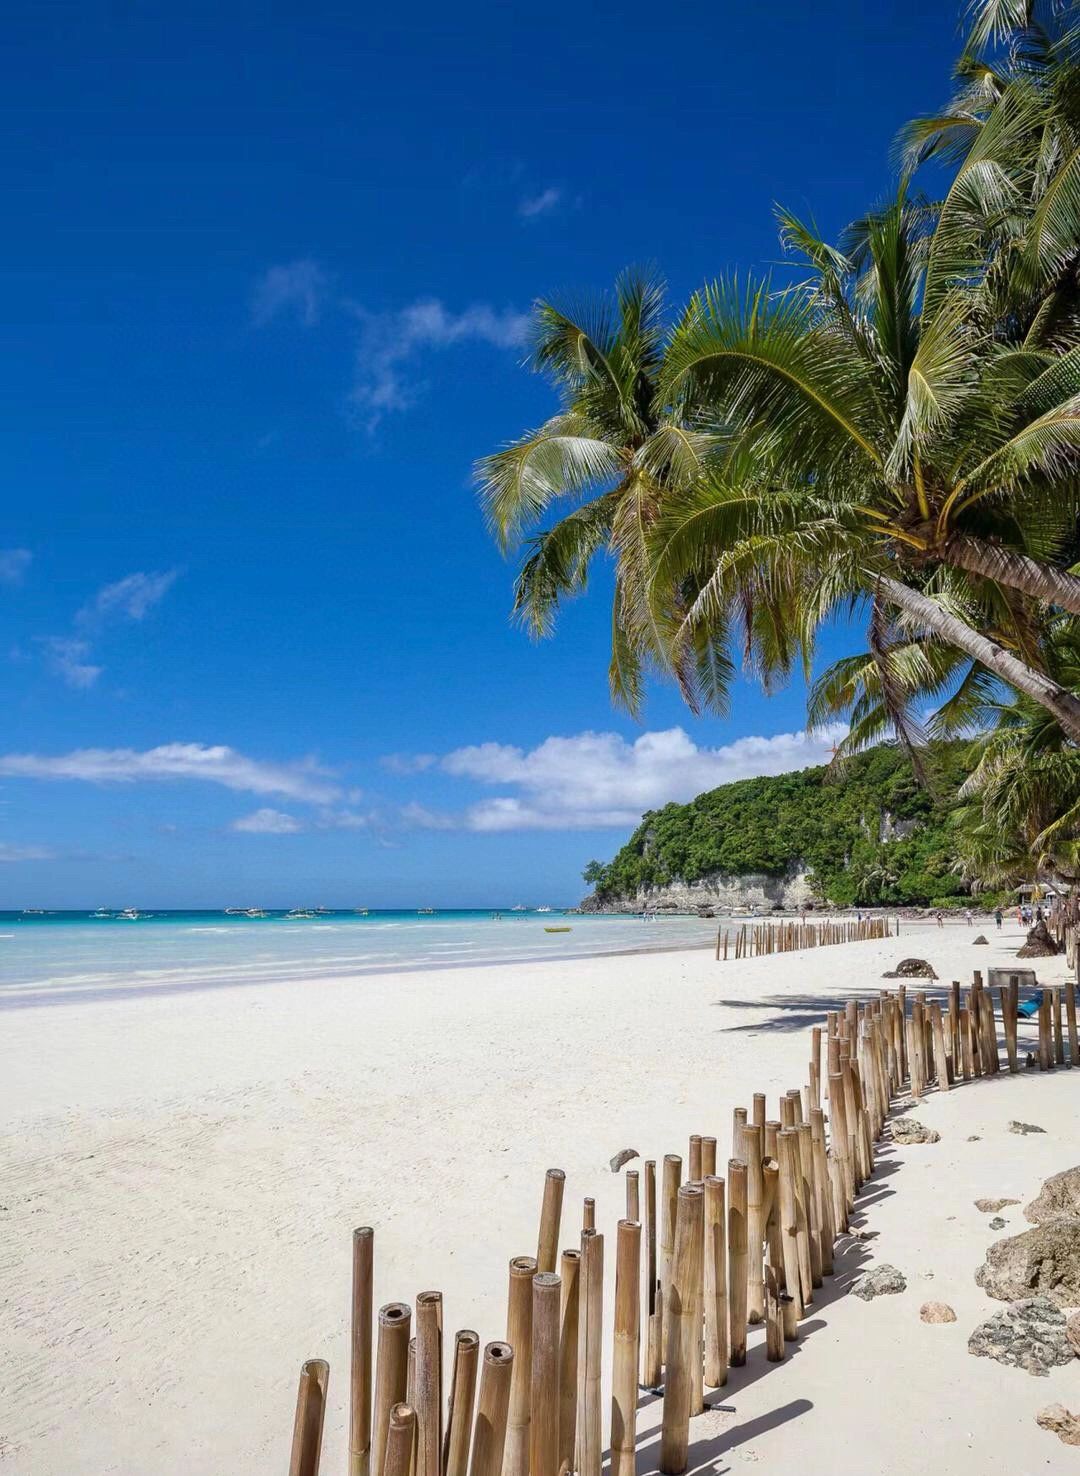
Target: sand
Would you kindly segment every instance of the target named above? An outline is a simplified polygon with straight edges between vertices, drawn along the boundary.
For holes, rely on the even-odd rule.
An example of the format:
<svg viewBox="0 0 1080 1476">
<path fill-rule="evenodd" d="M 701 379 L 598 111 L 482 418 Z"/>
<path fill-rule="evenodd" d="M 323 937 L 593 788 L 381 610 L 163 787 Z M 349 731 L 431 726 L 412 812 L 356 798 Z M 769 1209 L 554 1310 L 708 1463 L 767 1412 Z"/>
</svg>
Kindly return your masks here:
<svg viewBox="0 0 1080 1476">
<path fill-rule="evenodd" d="M 608 1157 L 627 1146 L 658 1159 L 696 1131 L 717 1134 L 726 1161 L 733 1105 L 804 1082 L 810 1026 L 851 994 L 877 991 L 883 970 L 908 953 L 929 957 L 944 981 L 1010 959 L 1021 937 L 1014 924 L 976 949 L 971 929 L 907 929 L 901 938 L 719 965 L 703 951 L 270 985 L 5 1011 L 0 1276 L 2 1288 L 0 1466 L 5 1476 L 245 1476 L 286 1470 L 296 1375 L 304 1357 L 324 1356 L 332 1365 L 323 1472 L 344 1472 L 350 1229 L 376 1226 L 377 1304 L 441 1287 L 448 1331 L 470 1325 L 486 1340 L 504 1335 L 506 1260 L 533 1251 L 544 1169 L 567 1170 L 563 1245 L 575 1242 L 582 1195 L 594 1195 L 613 1270 L 614 1225 L 623 1208 L 623 1177 L 608 1172 Z M 757 1350 L 692 1427 L 691 1471 L 733 1472 L 745 1464 L 808 1475 L 1075 1470 L 1077 1455 L 1034 1425 L 1035 1411 L 1054 1400 L 1080 1411 L 1080 1362 L 1041 1379 L 968 1355 L 965 1341 L 976 1323 L 1001 1308 L 974 1285 L 974 1273 L 995 1233 L 972 1202 L 982 1195 L 1033 1197 L 1044 1177 L 1076 1162 L 1080 1071 L 1003 1076 L 928 1098 L 915 1114 L 943 1134 L 940 1144 L 887 1150 L 863 1202 L 873 1241 L 848 1241 L 793 1353 L 776 1367 Z M 908 1278 L 907 1293 L 866 1303 L 844 1294 L 861 1266 L 894 1263 Z M 655 1471 L 657 1403 L 642 1408 L 639 1472 Z M 924 1326 L 917 1311 L 926 1299 L 947 1300 L 959 1315 L 954 1325 Z M 1012 1117 L 1039 1123 L 1046 1134 L 1020 1138 L 1005 1132 Z M 1043 981 L 1064 978 L 1062 960 L 1036 963 Z M 1011 1209 L 1006 1234 L 1024 1227 L 1019 1208 Z"/>
</svg>

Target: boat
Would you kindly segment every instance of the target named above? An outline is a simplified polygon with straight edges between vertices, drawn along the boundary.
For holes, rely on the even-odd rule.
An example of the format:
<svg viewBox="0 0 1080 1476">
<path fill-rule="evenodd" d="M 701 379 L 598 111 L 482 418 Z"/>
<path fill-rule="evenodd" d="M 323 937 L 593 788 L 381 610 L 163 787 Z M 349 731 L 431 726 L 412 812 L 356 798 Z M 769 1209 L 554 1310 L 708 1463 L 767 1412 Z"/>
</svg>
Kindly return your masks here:
<svg viewBox="0 0 1080 1476">
<path fill-rule="evenodd" d="M 122 910 L 116 914 L 116 920 L 132 921 L 140 919 L 143 915 L 136 909 L 128 908 Z"/>
<path fill-rule="evenodd" d="M 559 926 L 545 926 L 544 931 L 547 933 L 567 933 L 573 930 L 570 925 L 561 925 Z"/>
<path fill-rule="evenodd" d="M 518 913 L 524 913 L 529 909 L 523 904 L 519 904 L 509 909 L 513 912 Z"/>
<path fill-rule="evenodd" d="M 427 908 L 422 908 L 417 910 L 417 916 L 431 916 L 435 915 L 435 909 L 429 907 Z"/>
<path fill-rule="evenodd" d="M 89 915 L 91 919 L 111 920 L 113 916 L 112 911 L 102 908 L 100 908 Z"/>
<path fill-rule="evenodd" d="M 362 916 L 369 916 L 370 912 L 369 908 L 355 908 L 353 910 L 355 915 Z"/>
<path fill-rule="evenodd" d="M 286 919 L 309 919 L 314 918 L 316 914 L 311 910 L 303 908 L 289 910 L 285 915 Z"/>
<path fill-rule="evenodd" d="M 243 910 L 243 915 L 248 918 L 265 918 L 268 914 L 262 909 L 253 908 Z"/>
<path fill-rule="evenodd" d="M 540 914 L 550 914 L 553 910 L 550 906 L 543 905 L 545 906 L 540 906 L 535 910 Z"/>
<path fill-rule="evenodd" d="M 313 910 L 315 916 L 333 916 L 336 910 L 323 907 L 318 907 Z"/>
<path fill-rule="evenodd" d="M 23 908 L 22 913 L 23 917 L 33 916 L 42 916 L 46 915 L 45 910 L 37 908 Z"/>
<path fill-rule="evenodd" d="M 247 915 L 247 910 L 240 908 L 228 908 L 224 910 L 224 915 L 237 916 Z"/>
</svg>

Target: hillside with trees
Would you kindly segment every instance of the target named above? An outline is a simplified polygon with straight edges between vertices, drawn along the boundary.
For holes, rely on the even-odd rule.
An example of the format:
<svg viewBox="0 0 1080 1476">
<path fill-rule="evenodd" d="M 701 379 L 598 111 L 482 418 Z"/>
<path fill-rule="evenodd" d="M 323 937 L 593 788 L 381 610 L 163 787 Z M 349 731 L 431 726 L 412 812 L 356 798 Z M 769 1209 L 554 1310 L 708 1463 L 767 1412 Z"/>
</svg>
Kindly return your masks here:
<svg viewBox="0 0 1080 1476">
<path fill-rule="evenodd" d="M 969 773 L 968 743 L 931 744 L 932 785 L 921 785 L 907 756 L 896 745 L 882 745 L 849 758 L 837 773 L 823 767 L 730 783 L 704 793 L 687 804 L 672 804 L 645 814 L 635 832 L 609 863 L 591 862 L 583 874 L 600 906 L 629 903 L 643 889 L 660 889 L 674 882 L 696 883 L 715 875 L 776 877 L 808 869 L 811 888 L 821 900 L 841 905 L 944 904 L 968 894 L 967 881 L 953 869 L 957 848 L 953 817 L 959 806 L 957 791 Z"/>
</svg>

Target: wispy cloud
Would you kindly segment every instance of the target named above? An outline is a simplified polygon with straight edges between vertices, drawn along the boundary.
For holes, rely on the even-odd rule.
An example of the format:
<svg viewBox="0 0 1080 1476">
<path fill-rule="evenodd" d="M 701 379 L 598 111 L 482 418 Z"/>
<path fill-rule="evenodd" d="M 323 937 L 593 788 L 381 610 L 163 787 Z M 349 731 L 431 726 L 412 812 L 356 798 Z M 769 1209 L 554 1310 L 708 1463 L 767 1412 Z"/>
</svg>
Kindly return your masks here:
<svg viewBox="0 0 1080 1476">
<path fill-rule="evenodd" d="M 181 570 L 175 568 L 167 571 L 147 573 L 135 572 L 101 588 L 90 602 L 76 613 L 76 622 L 82 626 L 93 625 L 115 615 L 140 623 L 153 607 L 159 603 L 178 578 Z"/>
<path fill-rule="evenodd" d="M 359 409 L 368 428 L 373 429 L 386 414 L 410 409 L 422 387 L 415 377 L 416 359 L 426 350 L 442 351 L 467 342 L 482 343 L 501 349 L 519 348 L 526 340 L 530 317 L 508 308 L 499 310 L 486 303 L 476 303 L 455 314 L 436 299 L 421 299 L 396 312 L 371 313 L 360 307 L 353 308 L 361 327 L 356 359 L 356 377 L 351 396 L 352 403 Z"/>
<path fill-rule="evenodd" d="M 443 756 L 438 766 L 447 775 L 510 791 L 480 801 L 454 816 L 413 804 L 401 812 L 404 823 L 430 828 L 458 827 L 483 833 L 535 829 L 558 830 L 631 827 L 644 812 L 674 801 L 686 801 L 706 789 L 740 779 L 795 770 L 826 762 L 842 728 L 833 727 L 814 734 L 798 732 L 762 737 L 746 737 L 717 748 L 698 746 L 682 728 L 646 733 L 631 743 L 615 733 L 584 733 L 569 737 L 552 737 L 530 750 L 492 742 L 461 748 Z"/>
<path fill-rule="evenodd" d="M 104 668 L 87 660 L 91 653 L 91 645 L 86 639 L 72 637 L 41 637 L 39 643 L 45 652 L 50 669 L 70 687 L 76 690 L 88 690 L 96 683 Z"/>
<path fill-rule="evenodd" d="M 526 196 L 519 202 L 518 215 L 527 221 L 550 213 L 557 209 L 563 198 L 562 189 L 552 186 L 544 189 L 537 194 Z"/>
<path fill-rule="evenodd" d="M 60 756 L 16 752 L 0 756 L 0 775 L 33 780 L 78 781 L 102 784 L 197 781 L 219 785 L 231 790 L 281 796 L 314 804 L 332 804 L 341 792 L 326 770 L 313 759 L 283 764 L 251 758 L 228 746 L 177 742 L 141 751 L 128 748 L 110 749 L 79 749 Z"/>
<path fill-rule="evenodd" d="M 251 309 L 252 322 L 258 327 L 265 326 L 284 313 L 294 317 L 304 326 L 311 327 L 318 322 L 325 304 L 330 284 L 328 275 L 316 261 L 306 258 L 269 268 L 257 282 L 252 294 Z"/>
<path fill-rule="evenodd" d="M 232 823 L 231 830 L 248 833 L 280 835 L 298 833 L 302 828 L 301 822 L 290 814 L 268 807 L 263 807 L 246 816 L 239 818 Z"/>
<path fill-rule="evenodd" d="M 46 847 L 17 845 L 4 842 L 0 842 L 0 863 L 13 863 L 42 861 L 55 859 L 55 853 Z"/>
<path fill-rule="evenodd" d="M 424 772 L 438 763 L 438 754 L 422 753 L 412 755 L 405 753 L 391 753 L 380 758 L 379 763 L 386 771 L 396 775 L 403 776 Z"/>
<path fill-rule="evenodd" d="M 32 553 L 24 548 L 14 548 L 10 549 L 0 549 L 0 585 L 15 586 L 22 582 L 32 560 Z"/>
</svg>

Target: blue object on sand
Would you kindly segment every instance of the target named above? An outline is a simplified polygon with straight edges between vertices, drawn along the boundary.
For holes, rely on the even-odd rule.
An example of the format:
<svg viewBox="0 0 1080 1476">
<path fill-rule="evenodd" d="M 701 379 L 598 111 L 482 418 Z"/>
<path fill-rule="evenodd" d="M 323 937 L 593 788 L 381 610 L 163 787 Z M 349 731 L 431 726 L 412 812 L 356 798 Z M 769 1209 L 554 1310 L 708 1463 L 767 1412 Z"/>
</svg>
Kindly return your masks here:
<svg viewBox="0 0 1080 1476">
<path fill-rule="evenodd" d="M 1025 1019 L 1029 1019 L 1035 1016 L 1038 1012 L 1043 1002 L 1044 992 L 1040 990 L 1035 996 L 1019 1004 L 1018 1009 L 1018 1015 Z"/>
</svg>

